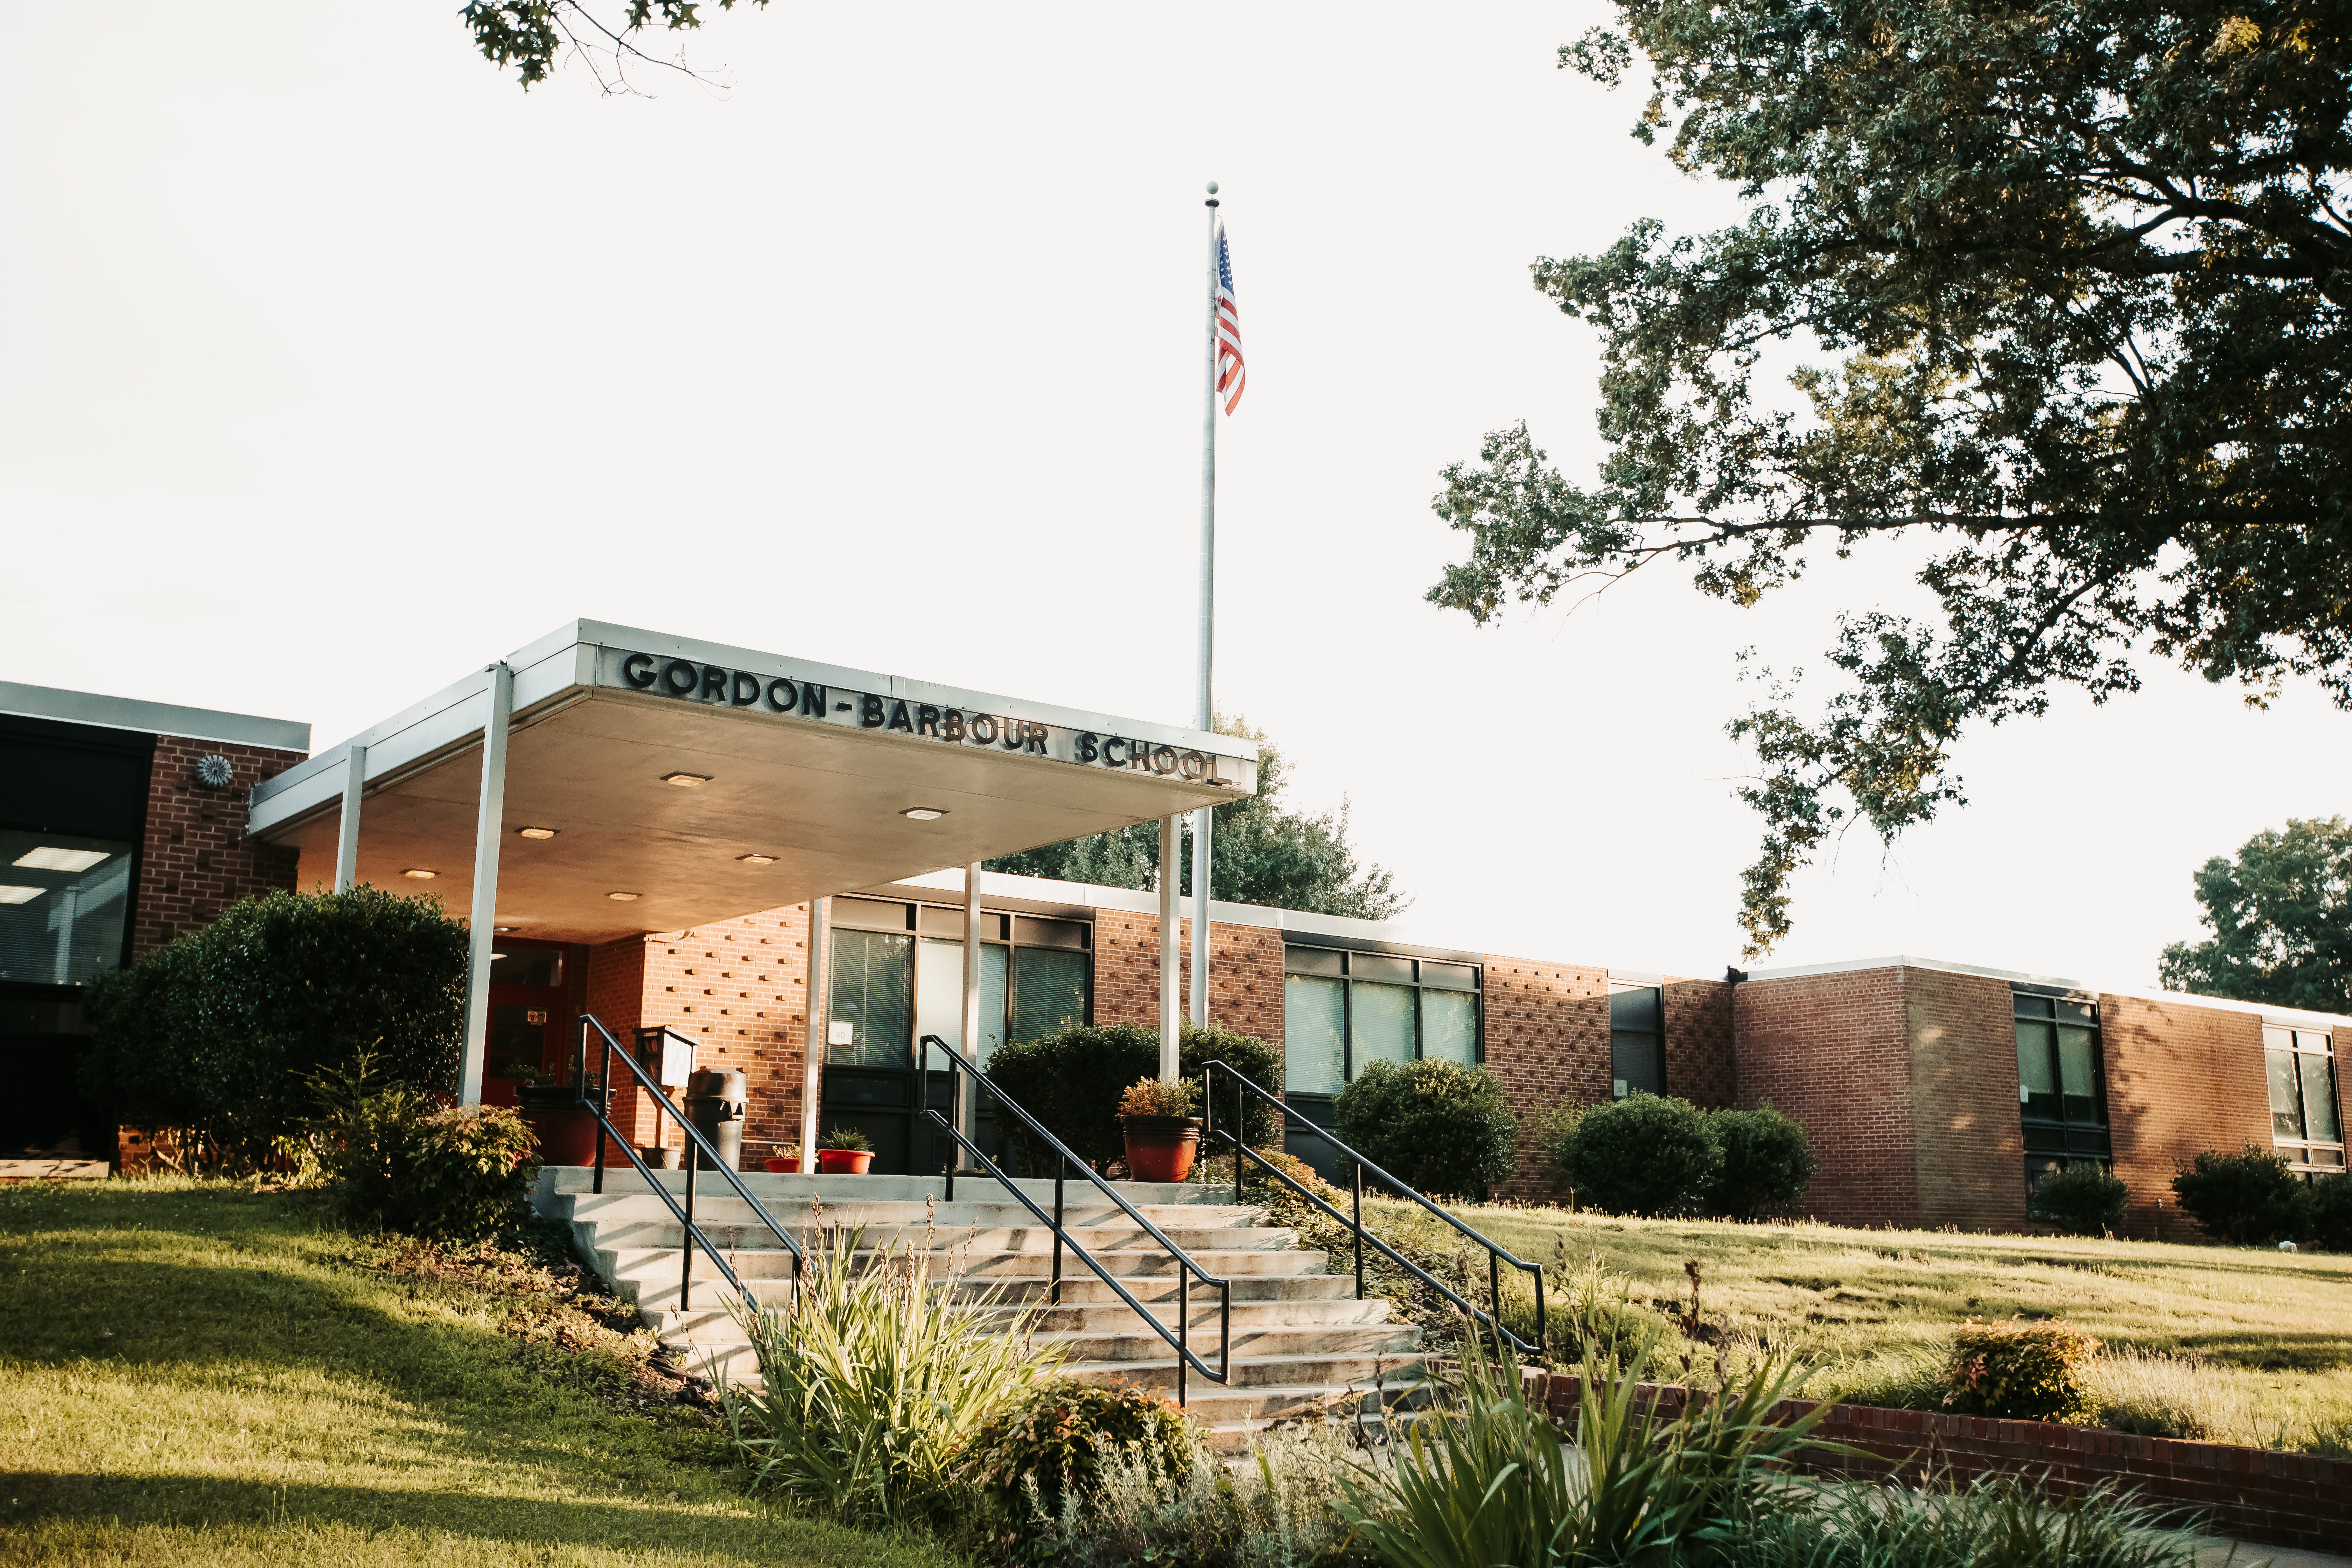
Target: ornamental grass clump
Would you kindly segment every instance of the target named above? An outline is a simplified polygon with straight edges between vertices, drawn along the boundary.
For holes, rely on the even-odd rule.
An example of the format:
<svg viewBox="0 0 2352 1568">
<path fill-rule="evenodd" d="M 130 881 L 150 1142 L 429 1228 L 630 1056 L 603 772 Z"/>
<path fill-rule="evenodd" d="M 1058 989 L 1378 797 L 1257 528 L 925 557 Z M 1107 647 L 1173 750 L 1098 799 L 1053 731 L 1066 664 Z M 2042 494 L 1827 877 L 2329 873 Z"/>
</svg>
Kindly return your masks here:
<svg viewBox="0 0 2352 1568">
<path fill-rule="evenodd" d="M 2084 1331 L 2058 1320 L 1988 1324 L 1972 1321 L 1954 1336 L 1953 1354 L 1946 1371 L 1944 1407 L 1958 1414 L 2074 1424 L 2095 1422 L 2101 1407 L 2085 1373 L 2101 1342 Z"/>
<path fill-rule="evenodd" d="M 722 1407 L 751 1490 L 778 1493 L 854 1523 L 949 1524 L 974 1489 L 960 1464 L 968 1437 L 1058 1366 L 1059 1352 L 1030 1341 L 1032 1313 L 1008 1311 L 1000 1289 L 974 1292 L 965 1288 L 958 1255 L 935 1276 L 929 1248 L 861 1254 L 862 1231 L 833 1228 L 811 1237 L 797 1292 L 784 1280 L 766 1282 L 766 1301 L 735 1309 L 755 1354 L 762 1384 L 756 1389 L 719 1380 Z"/>
</svg>

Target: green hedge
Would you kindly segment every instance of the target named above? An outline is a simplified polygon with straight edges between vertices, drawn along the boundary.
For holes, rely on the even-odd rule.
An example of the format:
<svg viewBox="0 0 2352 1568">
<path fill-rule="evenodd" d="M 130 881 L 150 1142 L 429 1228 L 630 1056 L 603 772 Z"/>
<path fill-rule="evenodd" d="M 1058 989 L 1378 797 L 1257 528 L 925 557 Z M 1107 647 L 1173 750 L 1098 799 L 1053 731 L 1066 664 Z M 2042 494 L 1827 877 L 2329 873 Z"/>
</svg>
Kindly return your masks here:
<svg viewBox="0 0 2352 1568">
<path fill-rule="evenodd" d="M 361 1098 L 323 1127 L 318 1143 L 322 1167 L 336 1184 L 336 1200 L 348 1220 L 359 1225 L 445 1241 L 471 1241 L 488 1235 L 516 1215 L 541 1172 L 532 1131 L 514 1108 L 484 1106 L 451 1107 L 419 1090 L 401 1086 Z"/>
<path fill-rule="evenodd" d="M 1115 1110 L 1124 1090 L 1139 1079 L 1156 1078 L 1160 1068 L 1158 1030 L 1132 1025 L 1087 1025 L 1003 1047 L 992 1058 L 984 1076 L 1098 1172 L 1124 1156 L 1123 1136 Z M 1181 1036 L 1180 1073 L 1196 1084 L 1208 1063 L 1222 1060 L 1269 1092 L 1279 1094 L 1282 1081 L 1280 1051 L 1259 1038 L 1217 1029 L 1196 1029 L 1187 1021 Z M 1000 1116 L 996 1124 L 1006 1148 L 1017 1152 L 1028 1174 L 1051 1175 L 1050 1154 L 1009 1117 Z M 1276 1112 L 1252 1099 L 1244 1131 L 1253 1147 L 1275 1138 Z M 1230 1119 L 1231 1090 L 1220 1089 L 1218 1126 Z"/>
<path fill-rule="evenodd" d="M 378 1082 L 442 1091 L 454 1089 L 463 1035 L 467 932 L 430 897 L 404 897 L 364 886 L 341 893 L 273 893 L 233 905 L 212 922 L 84 988 L 93 1038 L 81 1072 L 84 1091 L 121 1121 L 177 1128 L 213 1144 L 232 1163 L 260 1160 L 278 1138 L 297 1132 L 312 1106 L 309 1079 L 373 1052 Z"/>
<path fill-rule="evenodd" d="M 1499 1082 L 1484 1070 L 1435 1058 L 1402 1064 L 1371 1063 L 1339 1092 L 1334 1102 L 1339 1136 L 1370 1161 L 1423 1194 L 1477 1199 L 1511 1173 L 1517 1127 Z"/>
</svg>

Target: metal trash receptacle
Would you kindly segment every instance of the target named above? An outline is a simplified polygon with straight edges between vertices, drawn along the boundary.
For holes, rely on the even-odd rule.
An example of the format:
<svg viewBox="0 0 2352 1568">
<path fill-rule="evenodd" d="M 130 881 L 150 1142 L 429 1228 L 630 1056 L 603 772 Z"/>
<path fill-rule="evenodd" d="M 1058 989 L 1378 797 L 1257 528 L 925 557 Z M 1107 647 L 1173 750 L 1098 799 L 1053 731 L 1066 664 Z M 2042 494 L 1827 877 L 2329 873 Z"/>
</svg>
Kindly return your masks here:
<svg viewBox="0 0 2352 1568">
<path fill-rule="evenodd" d="M 717 1151 L 728 1168 L 740 1170 L 748 1082 L 746 1074 L 738 1070 L 698 1069 L 688 1077 L 685 1108 L 690 1121 Z"/>
</svg>

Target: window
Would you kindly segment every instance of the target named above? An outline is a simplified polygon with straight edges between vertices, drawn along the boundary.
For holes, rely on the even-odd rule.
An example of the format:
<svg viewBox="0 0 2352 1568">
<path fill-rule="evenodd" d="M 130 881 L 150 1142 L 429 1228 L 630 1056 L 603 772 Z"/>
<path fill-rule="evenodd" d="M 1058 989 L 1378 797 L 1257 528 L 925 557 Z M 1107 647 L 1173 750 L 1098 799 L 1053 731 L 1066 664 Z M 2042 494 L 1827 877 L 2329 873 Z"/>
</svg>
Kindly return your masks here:
<svg viewBox="0 0 2352 1568">
<path fill-rule="evenodd" d="M 122 962 L 132 862 L 131 843 L 64 835 L 0 829 L 0 980 L 39 984 L 76 984 L 120 966 Z"/>
<path fill-rule="evenodd" d="M 1660 1096 L 1665 1092 L 1663 1043 L 1663 991 L 1655 986 L 1620 986 L 1612 983 L 1610 994 L 1612 1092 L 1620 1100 L 1638 1091 Z"/>
<path fill-rule="evenodd" d="M 2096 1004 L 2055 994 L 2014 990 L 2013 1008 L 2026 1176 L 2029 1185 L 2049 1173 L 2073 1163 L 2106 1163 L 2111 1156 Z"/>
<path fill-rule="evenodd" d="M 1286 1089 L 1294 1094 L 1333 1095 L 1373 1061 L 1401 1064 L 1422 1058 L 1445 1059 L 1474 1066 L 1480 1061 L 1478 994 L 1480 973 L 1476 965 L 1347 950 L 1291 946 L 1286 948 Z"/>
<path fill-rule="evenodd" d="M 962 1050 L 962 908 L 843 897 L 833 900 L 833 973 L 826 1061 L 837 1066 L 912 1068 L 917 1038 L 933 1033 Z M 982 922 L 980 1040 L 967 1053 L 984 1068 L 996 1047 L 1008 1039 L 1027 1039 L 1089 1020 L 1091 998 L 1091 928 L 1085 922 L 986 910 Z M 944 1069 L 947 1059 L 936 1054 L 932 1065 Z"/>
<path fill-rule="evenodd" d="M 2338 1172 L 2347 1166 L 2330 1035 L 2326 1032 L 2267 1026 L 2263 1030 L 2265 1062 L 2274 1142 L 2280 1152 L 2301 1167 L 2318 1172 Z"/>
</svg>

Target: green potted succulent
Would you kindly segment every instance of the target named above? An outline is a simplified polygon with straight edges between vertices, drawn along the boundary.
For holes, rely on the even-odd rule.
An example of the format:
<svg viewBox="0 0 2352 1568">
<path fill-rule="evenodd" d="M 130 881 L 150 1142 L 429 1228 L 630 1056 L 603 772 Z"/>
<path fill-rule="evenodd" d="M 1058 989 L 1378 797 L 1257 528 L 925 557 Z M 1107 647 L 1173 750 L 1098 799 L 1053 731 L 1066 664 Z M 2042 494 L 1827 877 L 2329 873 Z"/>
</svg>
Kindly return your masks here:
<svg viewBox="0 0 2352 1568">
<path fill-rule="evenodd" d="M 824 1144 L 817 1150 L 817 1169 L 820 1173 L 864 1174 L 868 1173 L 873 1157 L 871 1142 L 866 1134 L 853 1128 L 837 1126 L 826 1134 Z"/>
<path fill-rule="evenodd" d="M 1203 1121 L 1194 1115 L 1197 1089 L 1191 1082 L 1146 1079 L 1139 1080 L 1125 1090 L 1118 1108 L 1124 1138 L 1129 1180 L 1142 1182 L 1182 1183 L 1189 1179 L 1198 1151 Z"/>
</svg>

